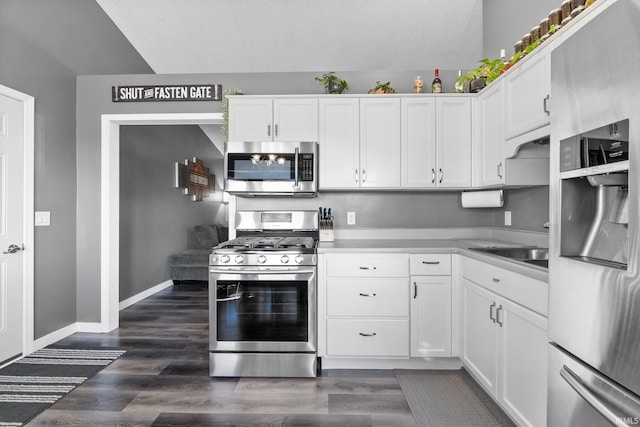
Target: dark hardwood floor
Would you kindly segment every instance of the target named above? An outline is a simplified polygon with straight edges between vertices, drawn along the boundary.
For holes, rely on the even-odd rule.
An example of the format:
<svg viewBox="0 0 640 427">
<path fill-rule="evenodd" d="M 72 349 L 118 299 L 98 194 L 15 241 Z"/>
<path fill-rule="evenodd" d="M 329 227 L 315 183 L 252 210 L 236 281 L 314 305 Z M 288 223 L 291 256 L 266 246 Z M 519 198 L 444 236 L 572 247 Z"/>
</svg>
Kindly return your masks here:
<svg viewBox="0 0 640 427">
<path fill-rule="evenodd" d="M 79 426 L 172 426 L 181 425 L 241 426 L 417 426 L 393 370 L 331 370 L 314 379 L 244 378 L 212 378 L 208 376 L 208 299 L 206 283 L 186 283 L 171 287 L 120 312 L 120 328 L 108 334 L 77 333 L 57 343 L 63 345 L 110 346 L 131 347 L 126 354 L 32 420 L 28 426 L 50 425 Z"/>
</svg>

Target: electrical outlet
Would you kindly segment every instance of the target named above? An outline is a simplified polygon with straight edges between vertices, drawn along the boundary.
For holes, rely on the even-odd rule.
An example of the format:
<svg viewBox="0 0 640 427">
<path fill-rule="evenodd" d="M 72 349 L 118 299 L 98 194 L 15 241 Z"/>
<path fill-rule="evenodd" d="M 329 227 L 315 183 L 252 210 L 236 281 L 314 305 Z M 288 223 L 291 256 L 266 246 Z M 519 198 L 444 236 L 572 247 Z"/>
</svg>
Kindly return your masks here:
<svg viewBox="0 0 640 427">
<path fill-rule="evenodd" d="M 356 213 L 354 212 L 347 212 L 347 224 L 350 225 L 355 225 L 356 223 Z"/>
<path fill-rule="evenodd" d="M 505 214 L 504 219 L 504 225 L 507 226 L 511 226 L 512 224 L 512 222 L 511 211 L 505 211 L 504 214 Z"/>
</svg>

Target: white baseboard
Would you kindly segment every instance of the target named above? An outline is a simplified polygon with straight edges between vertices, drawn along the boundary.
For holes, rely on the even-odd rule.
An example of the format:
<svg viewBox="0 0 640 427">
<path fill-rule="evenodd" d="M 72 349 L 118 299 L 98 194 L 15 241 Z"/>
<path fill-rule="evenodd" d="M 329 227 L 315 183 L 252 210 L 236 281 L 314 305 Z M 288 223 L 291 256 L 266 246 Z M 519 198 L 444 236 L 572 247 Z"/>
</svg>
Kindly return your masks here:
<svg viewBox="0 0 640 427">
<path fill-rule="evenodd" d="M 34 340 L 33 344 L 30 350 L 30 352 L 36 351 L 78 332 L 77 323 L 74 323 L 63 328 L 57 330 L 45 336 L 38 339 Z"/>
<path fill-rule="evenodd" d="M 63 339 L 77 332 L 96 333 L 103 333 L 104 331 L 100 322 L 76 322 L 53 332 L 34 341 L 28 349 L 29 354 Z M 169 280 L 144 291 L 124 301 L 120 302 L 119 309 L 121 310 L 130 306 L 156 293 L 173 285 L 173 281 Z"/>
<path fill-rule="evenodd" d="M 119 310 L 122 310 L 136 303 L 145 299 L 150 296 L 167 288 L 173 285 L 173 280 L 168 280 L 161 283 L 140 293 L 133 296 L 119 303 Z"/>
</svg>

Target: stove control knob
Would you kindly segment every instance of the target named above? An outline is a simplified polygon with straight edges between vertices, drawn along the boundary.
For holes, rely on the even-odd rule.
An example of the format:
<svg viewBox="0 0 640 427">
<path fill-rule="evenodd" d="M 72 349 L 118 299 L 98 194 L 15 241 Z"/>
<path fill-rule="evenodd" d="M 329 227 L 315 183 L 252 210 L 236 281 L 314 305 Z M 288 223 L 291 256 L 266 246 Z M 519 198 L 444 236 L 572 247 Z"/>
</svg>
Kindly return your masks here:
<svg viewBox="0 0 640 427">
<path fill-rule="evenodd" d="M 220 261 L 223 263 L 227 263 L 231 260 L 230 259 L 229 255 L 223 255 L 220 257 Z"/>
<path fill-rule="evenodd" d="M 244 256 L 240 255 L 239 255 L 235 257 L 235 263 L 238 264 L 242 264 L 244 261 Z"/>
<path fill-rule="evenodd" d="M 289 262 L 289 256 L 287 255 L 283 255 L 280 260 L 281 260 L 281 262 L 285 264 Z"/>
<path fill-rule="evenodd" d="M 267 261 L 267 257 L 264 255 L 259 255 L 257 258 L 258 263 L 263 264 Z"/>
<path fill-rule="evenodd" d="M 304 257 L 301 255 L 297 255 L 295 258 L 295 262 L 298 264 L 300 264 L 304 261 Z"/>
</svg>

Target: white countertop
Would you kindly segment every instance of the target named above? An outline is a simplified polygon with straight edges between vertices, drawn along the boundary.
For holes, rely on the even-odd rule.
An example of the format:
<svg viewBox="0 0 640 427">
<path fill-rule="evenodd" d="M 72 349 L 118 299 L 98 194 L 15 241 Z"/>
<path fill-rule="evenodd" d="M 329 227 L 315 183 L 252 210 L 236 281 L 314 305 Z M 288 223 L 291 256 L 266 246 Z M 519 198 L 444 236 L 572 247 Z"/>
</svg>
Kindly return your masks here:
<svg viewBox="0 0 640 427">
<path fill-rule="evenodd" d="M 447 252 L 459 254 L 485 262 L 540 280 L 548 282 L 548 269 L 503 257 L 491 254 L 475 251 L 469 248 L 495 246 L 501 247 L 516 246 L 526 246 L 513 242 L 490 239 L 337 239 L 333 242 L 319 242 L 318 254 L 341 253 L 372 253 L 376 252 L 391 253 L 440 253 Z"/>
</svg>

